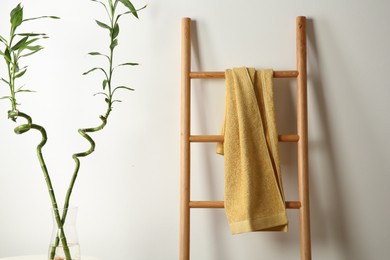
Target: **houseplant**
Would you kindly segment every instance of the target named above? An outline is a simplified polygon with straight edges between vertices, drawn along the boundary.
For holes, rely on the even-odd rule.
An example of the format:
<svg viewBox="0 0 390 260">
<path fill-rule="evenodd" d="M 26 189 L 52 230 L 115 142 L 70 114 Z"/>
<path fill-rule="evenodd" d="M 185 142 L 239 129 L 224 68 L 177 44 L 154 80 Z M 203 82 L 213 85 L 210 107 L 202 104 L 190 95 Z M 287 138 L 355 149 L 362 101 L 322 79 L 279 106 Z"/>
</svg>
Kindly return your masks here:
<svg viewBox="0 0 390 260">
<path fill-rule="evenodd" d="M 70 251 L 64 226 L 66 222 L 72 191 L 80 169 L 80 158 L 90 155 L 95 150 L 95 143 L 89 134 L 95 132 L 102 130 L 106 125 L 113 108 L 113 104 L 121 101 L 116 98 L 120 90 L 134 90 L 126 86 L 118 85 L 114 85 L 113 80 L 115 76 L 115 68 L 123 66 L 135 66 L 139 64 L 132 62 L 114 64 L 114 58 L 115 50 L 118 45 L 118 37 L 120 33 L 119 23 L 122 17 L 127 15 L 131 15 L 138 19 L 138 12 L 147 6 L 138 9 L 134 7 L 130 0 L 91 0 L 104 8 L 107 14 L 107 22 L 96 20 L 96 24 L 108 33 L 110 39 L 107 53 L 103 53 L 94 51 L 88 54 L 92 56 L 102 56 L 106 60 L 105 65 L 94 67 L 82 74 L 85 75 L 95 72 L 100 72 L 103 77 L 101 86 L 102 90 L 94 94 L 103 96 L 106 106 L 106 110 L 105 114 L 99 116 L 101 121 L 100 125 L 94 127 L 79 129 L 80 135 L 88 141 L 90 145 L 88 150 L 81 152 L 75 153 L 72 157 L 75 163 L 74 171 L 72 175 L 64 201 L 63 210 L 61 214 L 48 169 L 45 162 L 42 149 L 47 141 L 47 134 L 44 127 L 33 122 L 32 117 L 25 113 L 19 110 L 19 105 L 16 99 L 20 93 L 32 92 L 32 91 L 19 86 L 19 82 L 28 70 L 27 66 L 21 66 L 29 56 L 34 55 L 44 48 L 37 44 L 44 39 L 48 38 L 46 34 L 42 33 L 27 33 L 22 31 L 24 23 L 40 19 L 59 19 L 55 16 L 44 16 L 24 19 L 22 4 L 18 4 L 10 13 L 10 32 L 9 37 L 5 37 L 0 34 L 0 54 L 5 64 L 6 72 L 0 71 L 1 83 L 8 90 L 6 95 L 2 96 L 0 100 L 8 100 L 12 106 L 8 112 L 8 118 L 15 122 L 24 121 L 14 129 L 16 134 L 22 134 L 34 130 L 38 131 L 41 135 L 41 141 L 37 146 L 37 156 L 40 163 L 41 169 L 44 175 L 58 232 L 49 250 L 49 260 L 59 259 L 74 260 Z M 63 256 L 57 256 L 60 247 L 63 252 Z M 125 11 L 119 11 L 121 7 Z"/>
</svg>

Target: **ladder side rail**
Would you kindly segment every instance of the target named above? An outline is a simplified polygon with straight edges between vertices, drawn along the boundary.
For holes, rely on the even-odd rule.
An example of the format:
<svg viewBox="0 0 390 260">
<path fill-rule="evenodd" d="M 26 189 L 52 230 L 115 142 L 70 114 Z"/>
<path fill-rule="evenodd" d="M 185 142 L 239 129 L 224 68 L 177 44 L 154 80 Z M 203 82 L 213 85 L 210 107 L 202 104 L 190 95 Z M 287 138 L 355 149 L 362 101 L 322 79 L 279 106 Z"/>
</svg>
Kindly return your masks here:
<svg viewBox="0 0 390 260">
<path fill-rule="evenodd" d="M 189 142 L 191 123 L 191 113 L 190 109 L 191 105 L 191 80 L 189 76 L 191 68 L 191 32 L 190 28 L 191 20 L 190 18 L 183 18 L 181 25 L 181 58 L 181 121 L 180 156 L 180 260 L 190 260 L 190 209 L 189 205 L 190 201 L 190 140 Z"/>
<path fill-rule="evenodd" d="M 307 68 L 306 37 L 306 18 L 302 16 L 296 17 L 296 53 L 298 77 L 297 78 L 297 132 L 300 137 L 298 144 L 298 187 L 299 199 L 301 203 L 300 214 L 300 244 L 301 260 L 311 260 L 311 243 L 310 226 L 309 191 L 308 160 L 308 128 L 307 95 Z"/>
</svg>

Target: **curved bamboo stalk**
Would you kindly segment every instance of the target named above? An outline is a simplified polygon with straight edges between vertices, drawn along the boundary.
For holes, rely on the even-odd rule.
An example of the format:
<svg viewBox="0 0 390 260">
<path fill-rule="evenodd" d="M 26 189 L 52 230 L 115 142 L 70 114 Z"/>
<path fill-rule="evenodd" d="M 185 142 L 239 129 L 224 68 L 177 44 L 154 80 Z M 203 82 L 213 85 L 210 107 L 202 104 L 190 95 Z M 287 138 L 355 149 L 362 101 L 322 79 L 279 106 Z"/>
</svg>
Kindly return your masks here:
<svg viewBox="0 0 390 260">
<path fill-rule="evenodd" d="M 108 105 L 107 110 L 105 116 L 99 116 L 102 122 L 99 126 L 92 128 L 79 129 L 78 131 L 81 136 L 87 140 L 90 144 L 90 148 L 86 151 L 73 154 L 72 157 L 75 162 L 75 166 L 71 181 L 68 187 L 67 193 L 65 198 L 64 207 L 65 208 L 69 207 L 70 200 L 73 190 L 80 168 L 80 157 L 85 157 L 89 155 L 94 152 L 96 144 L 92 138 L 86 133 L 91 133 L 99 131 L 103 129 L 107 123 L 107 119 L 109 115 L 112 110 L 112 95 L 111 86 L 113 67 L 113 63 L 112 63 L 114 51 L 113 50 L 115 46 L 113 44 L 113 35 L 111 32 L 110 55 L 111 56 L 107 56 L 109 61 L 109 73 L 108 76 L 104 69 L 102 69 L 106 77 L 106 83 L 108 86 L 108 94 L 103 93 L 106 97 L 106 101 Z M 60 238 L 57 236 L 55 240 L 55 244 L 51 250 L 51 257 L 54 253 L 56 248 L 59 244 Z M 110 31 L 114 29 L 113 20 L 113 16 L 108 12 L 109 17 L 111 22 L 111 27 Z M 62 223 L 65 223 L 67 215 L 67 213 L 65 210 L 62 215 Z M 89 72 L 83 74 L 85 75 L 89 73 Z M 53 260 L 53 258 L 49 259 Z"/>
<path fill-rule="evenodd" d="M 27 124 L 23 124 L 15 128 L 15 134 L 22 134 L 30 130 L 30 129 L 34 129 L 40 132 L 42 137 L 41 142 L 38 144 L 36 149 L 41 168 L 44 175 L 45 180 L 51 201 L 52 206 L 56 223 L 61 232 L 59 239 L 62 243 L 66 260 L 72 260 L 66 237 L 63 227 L 63 223 L 61 220 L 58 208 L 58 206 L 54 191 L 48 170 L 43 157 L 42 150 L 43 146 L 47 143 L 47 137 L 46 130 L 42 126 L 32 123 L 31 117 L 24 113 L 17 111 L 9 111 L 9 118 L 14 118 L 21 117 L 27 120 Z M 50 259 L 54 259 L 54 255 Z"/>
<path fill-rule="evenodd" d="M 107 123 L 106 117 L 100 116 L 102 123 L 98 127 L 92 128 L 79 129 L 78 131 L 90 144 L 90 148 L 86 151 L 78 153 L 73 154 L 72 158 L 75 162 L 75 167 L 72 178 L 69 185 L 65 199 L 64 205 L 64 209 L 69 207 L 70 198 L 77 178 L 80 167 L 80 162 L 79 157 L 85 157 L 89 155 L 94 152 L 96 146 L 94 141 L 87 133 L 97 132 L 103 129 Z M 50 260 L 53 260 L 54 258 L 55 251 L 59 244 L 61 238 L 57 236 L 54 244 L 51 249 L 50 256 Z M 62 225 L 64 225 L 66 220 L 67 215 L 67 211 L 64 210 L 61 217 Z"/>
<path fill-rule="evenodd" d="M 102 2 L 98 2 L 105 7 L 110 21 L 109 25 L 96 20 L 97 24 L 104 29 L 108 29 L 110 32 L 109 56 L 96 52 L 91 52 L 90 55 L 100 55 L 108 58 L 109 64 L 108 71 L 100 67 L 94 68 L 84 73 L 83 75 L 89 74 L 91 71 L 99 70 L 103 72 L 105 76 L 103 83 L 103 92 L 105 89 L 108 93 L 100 92 L 96 94 L 102 94 L 106 97 L 105 101 L 107 104 L 107 109 L 105 115 L 100 115 L 101 123 L 99 126 L 92 128 L 79 129 L 78 133 L 90 143 L 90 148 L 86 151 L 73 154 L 72 158 L 75 162 L 75 166 L 72 178 L 69 185 L 64 204 L 64 208 L 68 208 L 71 196 L 80 167 L 80 157 L 86 157 L 95 151 L 95 141 L 87 134 L 102 130 L 106 126 L 108 118 L 112 110 L 113 103 L 121 101 L 113 99 L 115 91 L 119 89 L 133 90 L 131 88 L 124 86 L 113 87 L 112 83 L 113 73 L 115 68 L 113 64 L 114 54 L 114 50 L 118 43 L 119 28 L 118 21 L 121 16 L 127 14 L 132 14 L 138 18 L 137 11 L 141 10 L 147 6 L 136 10 L 133 6 L 130 1 L 115 0 L 115 2 L 108 0 L 109 8 Z M 122 2 L 124 6 L 129 9 L 129 11 L 118 15 L 116 13 L 116 9 L 118 2 Z M 58 245 L 61 238 L 57 236 L 51 254 Z M 67 212 L 64 211 L 61 219 L 63 224 L 65 224 Z M 124 63 L 117 66 L 133 65 L 137 65 L 137 63 Z"/>
<path fill-rule="evenodd" d="M 66 196 L 65 201 L 64 208 L 67 208 L 69 205 L 70 198 L 80 167 L 80 162 L 79 157 L 85 157 L 89 155 L 94 152 L 96 146 L 94 140 L 86 133 L 90 133 L 99 131 L 103 129 L 107 123 L 107 119 L 103 116 L 99 116 L 102 121 L 101 125 L 97 127 L 93 128 L 79 129 L 78 132 L 90 143 L 90 147 L 87 151 L 74 154 L 73 154 L 72 158 L 74 159 L 75 163 L 75 168 Z"/>
</svg>

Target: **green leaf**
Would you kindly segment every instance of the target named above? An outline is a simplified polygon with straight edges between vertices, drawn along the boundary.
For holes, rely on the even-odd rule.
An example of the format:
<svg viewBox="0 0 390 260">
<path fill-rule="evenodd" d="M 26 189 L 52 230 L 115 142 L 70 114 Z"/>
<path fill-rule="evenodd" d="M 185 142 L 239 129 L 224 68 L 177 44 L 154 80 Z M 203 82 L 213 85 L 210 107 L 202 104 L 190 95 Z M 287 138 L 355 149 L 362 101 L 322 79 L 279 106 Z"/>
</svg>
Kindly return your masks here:
<svg viewBox="0 0 390 260">
<path fill-rule="evenodd" d="M 107 7 L 103 2 L 95 0 L 94 0 L 90 0 L 92 1 L 100 4 L 103 5 L 107 12 L 108 14 L 109 12 Z"/>
<path fill-rule="evenodd" d="M 118 44 L 118 40 L 116 39 L 113 41 L 112 42 L 110 46 L 111 49 L 114 49 Z"/>
<path fill-rule="evenodd" d="M 122 66 L 136 66 L 140 64 L 138 63 L 132 63 L 128 62 L 130 63 L 125 63 L 117 65 L 117 67 Z"/>
<path fill-rule="evenodd" d="M 18 90 L 14 93 L 26 92 L 31 93 L 33 92 L 37 92 L 32 90 L 29 90 L 25 89 L 27 90 L 21 89 L 23 90 Z"/>
<path fill-rule="evenodd" d="M 112 39 L 115 39 L 119 34 L 119 25 L 120 24 L 116 23 L 113 30 L 112 31 Z"/>
<path fill-rule="evenodd" d="M 12 101 L 12 97 L 8 96 L 2 96 L 4 97 L 0 97 L 0 100 L 4 99 L 8 99 Z"/>
<path fill-rule="evenodd" d="M 97 20 L 95 20 L 97 24 L 101 27 L 105 29 L 111 30 L 111 27 L 104 23 Z"/>
<path fill-rule="evenodd" d="M 103 2 L 96 0 L 91 0 L 92 2 L 96 2 L 102 4 L 105 8 L 106 6 Z"/>
<path fill-rule="evenodd" d="M 35 38 L 33 39 L 32 39 L 28 41 L 27 41 L 20 46 L 19 45 L 18 51 L 19 49 L 19 53 L 23 51 L 23 50 L 27 48 L 28 50 L 29 48 L 27 47 L 35 47 L 33 46 L 28 46 L 32 43 L 40 39 L 41 38 Z M 41 50 L 43 48 L 42 46 Z M 38 47 L 37 49 L 39 49 Z"/>
<path fill-rule="evenodd" d="M 103 91 L 106 87 L 108 82 L 108 80 L 104 79 L 106 80 L 103 80 L 102 84 L 103 88 Z"/>
<path fill-rule="evenodd" d="M 146 8 L 148 5 L 146 3 L 146 5 L 138 9 L 137 8 L 137 12 Z"/>
<path fill-rule="evenodd" d="M 26 42 L 28 45 L 40 39 L 41 38 L 34 38 Z"/>
<path fill-rule="evenodd" d="M 20 59 L 22 57 L 26 57 L 34 54 L 39 51 L 43 49 L 43 48 L 36 50 L 26 54 L 20 56 Z"/>
<path fill-rule="evenodd" d="M 133 63 L 130 62 L 126 63 L 120 64 L 116 66 L 111 70 L 114 71 L 117 67 L 124 66 L 136 66 L 140 64 L 138 63 Z"/>
<path fill-rule="evenodd" d="M 13 69 L 15 73 L 18 72 L 19 72 L 19 65 L 18 61 L 19 57 L 16 57 L 18 56 L 14 53 L 16 52 L 14 52 L 12 53 L 14 57 L 13 62 Z"/>
<path fill-rule="evenodd" d="M 99 55 L 104 55 L 98 52 L 91 52 L 87 54 L 94 56 Z M 104 56 L 106 56 L 105 54 Z"/>
<path fill-rule="evenodd" d="M 137 19 L 138 17 L 137 11 L 133 5 L 130 1 L 131 0 L 119 0 L 122 4 L 128 8 L 129 8 L 130 11 Z"/>
<path fill-rule="evenodd" d="M 3 78 L 0 79 L 0 80 L 4 82 L 9 85 L 11 84 L 6 80 Z"/>
<path fill-rule="evenodd" d="M 33 51 L 38 51 L 44 48 L 45 47 L 43 47 L 39 45 L 35 46 L 27 46 L 26 49 Z"/>
<path fill-rule="evenodd" d="M 20 3 L 11 11 L 10 15 L 11 19 L 10 20 L 11 24 L 11 28 L 12 34 L 16 29 L 23 21 L 23 6 L 22 8 Z"/>
<path fill-rule="evenodd" d="M 119 100 L 114 100 L 113 99 L 112 104 L 116 102 L 120 102 L 119 103 L 123 101 Z"/>
<path fill-rule="evenodd" d="M 14 35 L 23 36 L 27 36 L 31 37 L 40 36 L 46 36 L 46 34 L 44 33 L 18 33 L 20 34 L 16 34 Z"/>
<path fill-rule="evenodd" d="M 12 62 L 11 57 L 10 51 L 8 47 L 7 47 L 4 53 L 4 55 L 3 55 L 7 62 L 10 63 Z"/>
<path fill-rule="evenodd" d="M 110 59 L 108 56 L 99 52 L 92 52 L 88 53 L 89 55 L 94 56 L 103 56 L 107 58 L 108 59 Z"/>
<path fill-rule="evenodd" d="M 0 41 L 6 45 L 8 45 L 8 43 L 6 39 L 0 35 Z"/>
<path fill-rule="evenodd" d="M 132 91 L 134 91 L 134 89 L 124 86 L 117 86 L 119 87 L 115 87 L 112 93 L 112 96 L 114 94 L 116 90 L 121 89 Z"/>
<path fill-rule="evenodd" d="M 28 36 L 27 36 L 23 38 L 12 47 L 11 46 L 11 50 L 16 51 L 14 50 L 18 50 L 21 46 L 27 42 L 28 38 Z"/>
<path fill-rule="evenodd" d="M 46 18 L 53 19 L 60 19 L 60 17 L 54 16 L 42 16 L 40 17 L 29 18 L 22 21 L 24 22 L 34 20 Z"/>
<path fill-rule="evenodd" d="M 16 77 L 14 78 L 20 78 L 21 77 L 26 73 L 27 69 L 27 68 L 23 70 L 14 76 Z"/>
<path fill-rule="evenodd" d="M 108 76 L 106 72 L 103 68 L 98 67 L 94 67 L 96 68 L 93 68 L 88 71 L 83 73 L 82 75 L 86 75 L 96 70 L 100 70 L 101 71 L 105 74 L 107 80 L 108 78 Z"/>
<path fill-rule="evenodd" d="M 115 22 L 118 22 L 119 18 L 124 15 L 131 14 L 132 12 L 131 11 L 127 11 L 127 12 L 122 13 L 117 16 Z M 146 8 L 148 6 L 146 5 L 144 6 L 143 7 L 136 10 L 137 12 L 141 10 Z"/>
<path fill-rule="evenodd" d="M 108 99 L 108 95 L 106 93 L 102 92 L 97 92 L 99 93 L 95 93 L 94 96 L 99 95 L 103 95 L 107 97 Z"/>
</svg>

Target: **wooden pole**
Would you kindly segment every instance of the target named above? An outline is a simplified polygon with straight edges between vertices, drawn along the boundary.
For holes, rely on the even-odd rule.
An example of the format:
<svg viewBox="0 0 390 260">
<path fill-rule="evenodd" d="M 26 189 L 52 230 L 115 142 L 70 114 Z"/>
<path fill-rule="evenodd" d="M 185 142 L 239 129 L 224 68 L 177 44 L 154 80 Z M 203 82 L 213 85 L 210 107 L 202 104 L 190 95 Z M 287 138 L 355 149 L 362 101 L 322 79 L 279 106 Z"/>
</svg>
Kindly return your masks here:
<svg viewBox="0 0 390 260">
<path fill-rule="evenodd" d="M 220 135 L 191 135 L 189 138 L 190 142 L 224 142 L 224 136 Z M 299 140 L 299 136 L 297 135 L 278 135 L 278 141 L 281 142 L 298 142 Z"/>
<path fill-rule="evenodd" d="M 191 98 L 190 100 L 191 90 L 190 88 L 191 80 L 189 76 L 191 67 L 191 48 L 190 37 L 191 33 L 190 30 L 191 18 L 182 18 L 181 49 L 181 113 L 181 144 L 180 179 L 181 182 L 180 195 L 180 260 L 189 260 L 190 256 L 190 209 L 189 205 L 190 199 L 190 143 L 189 139 L 190 135 L 190 114 Z"/>
<path fill-rule="evenodd" d="M 224 201 L 191 201 L 189 205 L 190 205 L 190 208 L 224 208 Z M 285 204 L 286 208 L 291 209 L 298 209 L 301 207 L 301 203 L 298 201 L 286 201 Z"/>
<path fill-rule="evenodd" d="M 300 240 L 301 260 L 310 260 L 311 258 L 310 218 L 309 192 L 308 160 L 308 142 L 307 93 L 307 65 L 306 58 L 307 60 L 306 51 L 306 18 L 302 16 L 296 17 L 296 24 L 297 68 L 298 72 L 297 83 L 297 131 L 299 136 L 298 147 L 298 178 L 299 198 L 301 203 L 300 214 Z"/>
<path fill-rule="evenodd" d="M 190 72 L 190 78 L 197 79 L 216 79 L 220 78 L 221 79 L 225 78 L 225 72 L 221 71 L 213 71 L 209 72 Z M 276 78 L 290 78 L 297 77 L 298 75 L 298 71 L 274 71 L 273 73 L 273 77 Z"/>
</svg>

